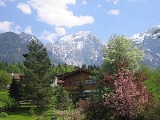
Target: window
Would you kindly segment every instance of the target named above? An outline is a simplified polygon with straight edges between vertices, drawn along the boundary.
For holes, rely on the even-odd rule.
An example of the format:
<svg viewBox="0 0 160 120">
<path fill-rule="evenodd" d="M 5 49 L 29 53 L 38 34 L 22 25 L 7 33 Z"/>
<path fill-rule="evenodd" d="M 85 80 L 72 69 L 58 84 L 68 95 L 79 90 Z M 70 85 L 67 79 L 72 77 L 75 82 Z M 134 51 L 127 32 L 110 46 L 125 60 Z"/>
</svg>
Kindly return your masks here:
<svg viewBox="0 0 160 120">
<path fill-rule="evenodd" d="M 79 85 L 80 84 L 80 80 L 76 80 L 76 85 Z"/>
<path fill-rule="evenodd" d="M 96 84 L 96 80 L 85 80 L 85 84 Z"/>
</svg>

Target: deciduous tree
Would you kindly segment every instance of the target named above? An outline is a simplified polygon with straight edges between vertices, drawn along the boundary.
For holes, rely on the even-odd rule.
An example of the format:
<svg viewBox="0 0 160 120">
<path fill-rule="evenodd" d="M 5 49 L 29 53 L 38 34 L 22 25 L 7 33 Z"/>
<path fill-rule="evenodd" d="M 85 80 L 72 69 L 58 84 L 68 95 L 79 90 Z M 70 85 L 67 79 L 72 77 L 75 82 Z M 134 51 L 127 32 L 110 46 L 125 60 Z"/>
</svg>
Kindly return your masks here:
<svg viewBox="0 0 160 120">
<path fill-rule="evenodd" d="M 7 73 L 8 72 L 4 70 L 0 70 L 0 88 L 6 89 L 7 88 L 7 84 L 8 86 L 11 82 L 12 78 L 11 74 Z"/>
<path fill-rule="evenodd" d="M 133 69 L 137 68 L 139 61 L 143 59 L 143 51 L 139 50 L 137 46 L 135 46 L 133 42 L 129 39 L 124 37 L 124 36 L 115 35 L 111 37 L 109 41 L 106 45 L 107 46 L 103 49 L 104 55 L 104 57 L 102 67 L 102 71 L 108 72 L 108 73 L 112 74 L 116 73 L 118 69 L 117 62 L 121 62 L 121 64 L 126 64 L 126 60 L 128 62 L 126 68 L 123 67 L 125 66 L 121 66 L 125 69 Z"/>
<path fill-rule="evenodd" d="M 110 108 L 115 115 L 116 117 L 121 118 L 119 117 L 124 118 L 133 119 L 138 117 L 137 115 L 144 111 L 147 106 L 147 105 L 149 102 L 149 94 L 147 91 L 146 86 L 144 86 L 142 82 L 146 79 L 145 78 L 141 72 L 134 73 L 132 70 L 126 71 L 125 71 L 121 69 L 118 72 L 116 77 L 112 77 L 111 75 L 106 73 L 105 76 L 105 82 L 108 86 L 108 83 L 111 83 L 111 81 L 114 81 L 113 84 L 114 91 L 110 93 L 105 95 L 106 97 L 106 103 L 105 101 L 106 106 Z"/>
</svg>

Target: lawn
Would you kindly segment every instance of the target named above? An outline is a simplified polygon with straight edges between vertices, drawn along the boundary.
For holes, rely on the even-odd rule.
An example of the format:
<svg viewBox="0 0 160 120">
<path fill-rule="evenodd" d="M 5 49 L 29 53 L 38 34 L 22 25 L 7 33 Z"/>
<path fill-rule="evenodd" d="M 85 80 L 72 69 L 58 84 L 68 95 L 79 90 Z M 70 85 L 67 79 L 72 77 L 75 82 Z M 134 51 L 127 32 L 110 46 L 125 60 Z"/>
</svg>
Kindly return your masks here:
<svg viewBox="0 0 160 120">
<path fill-rule="evenodd" d="M 36 115 L 37 114 L 33 115 L 30 115 L 29 110 L 28 109 L 24 109 L 20 108 L 21 109 L 16 112 L 10 112 L 6 111 L 5 113 L 6 113 L 9 115 L 5 117 L 0 117 L 0 120 L 50 120 L 51 116 L 53 116 L 50 111 L 46 111 L 46 114 Z"/>
<path fill-rule="evenodd" d="M 0 117 L 0 120 L 50 120 L 52 116 L 57 116 L 57 120 L 63 120 L 63 116 L 64 116 L 64 120 L 67 120 L 69 116 L 73 116 L 70 114 L 74 114 L 75 111 L 70 112 L 68 111 L 63 112 L 58 110 L 48 110 L 43 113 L 44 114 L 38 115 L 30 115 L 29 111 L 29 107 L 31 106 L 27 106 L 23 105 L 24 106 L 21 106 L 19 110 L 17 112 L 13 112 L 3 111 L 8 114 L 8 116 L 6 117 Z M 8 91 L 6 90 L 0 90 L 0 108 L 4 106 L 6 104 L 2 101 L 5 100 L 8 96 Z M 0 111 L 0 115 L 1 113 L 2 111 Z"/>
<path fill-rule="evenodd" d="M 8 96 L 8 91 L 6 90 L 0 90 L 0 107 L 3 107 L 4 105 L 4 104 L 3 100 L 7 98 Z"/>
<path fill-rule="evenodd" d="M 29 116 L 17 115 L 10 115 L 6 117 L 0 117 L 0 120 L 36 120 L 36 118 L 34 117 Z"/>
</svg>

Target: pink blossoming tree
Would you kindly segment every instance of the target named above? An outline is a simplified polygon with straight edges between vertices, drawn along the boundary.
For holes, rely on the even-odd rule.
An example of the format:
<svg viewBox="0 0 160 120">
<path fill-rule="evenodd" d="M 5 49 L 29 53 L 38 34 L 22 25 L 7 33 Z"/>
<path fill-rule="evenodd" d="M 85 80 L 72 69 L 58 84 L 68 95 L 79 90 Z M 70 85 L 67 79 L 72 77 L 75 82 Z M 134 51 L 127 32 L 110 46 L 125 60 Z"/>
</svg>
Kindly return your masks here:
<svg viewBox="0 0 160 120">
<path fill-rule="evenodd" d="M 146 88 L 142 83 L 145 78 L 144 78 L 142 73 L 141 75 L 141 72 L 134 74 L 135 73 L 131 70 L 125 70 L 119 69 L 117 75 L 114 77 L 111 75 L 107 73 L 104 76 L 104 80 L 106 84 L 107 85 L 111 86 L 112 83 L 113 92 L 104 96 L 106 96 L 105 105 L 111 109 L 112 109 L 113 112 L 115 116 L 120 117 L 127 117 L 131 119 L 136 118 L 139 113 L 139 112 L 144 110 L 149 101 L 149 95 L 146 90 Z"/>
</svg>

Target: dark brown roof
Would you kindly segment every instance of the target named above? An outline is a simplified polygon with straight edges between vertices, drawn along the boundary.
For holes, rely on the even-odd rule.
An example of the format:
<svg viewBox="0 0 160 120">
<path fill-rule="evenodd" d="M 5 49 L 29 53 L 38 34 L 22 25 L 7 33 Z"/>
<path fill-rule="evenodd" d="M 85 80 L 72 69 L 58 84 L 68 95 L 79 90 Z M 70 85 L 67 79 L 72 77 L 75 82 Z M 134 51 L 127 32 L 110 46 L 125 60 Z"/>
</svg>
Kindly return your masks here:
<svg viewBox="0 0 160 120">
<path fill-rule="evenodd" d="M 85 69 L 80 68 L 75 70 L 74 71 L 65 73 L 58 76 L 57 75 L 58 79 L 63 79 L 61 78 L 67 77 L 73 74 L 80 72 L 85 72 L 90 74 L 90 71 Z"/>
</svg>

